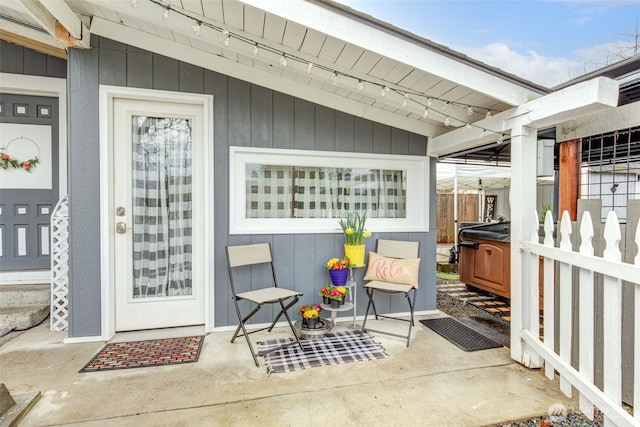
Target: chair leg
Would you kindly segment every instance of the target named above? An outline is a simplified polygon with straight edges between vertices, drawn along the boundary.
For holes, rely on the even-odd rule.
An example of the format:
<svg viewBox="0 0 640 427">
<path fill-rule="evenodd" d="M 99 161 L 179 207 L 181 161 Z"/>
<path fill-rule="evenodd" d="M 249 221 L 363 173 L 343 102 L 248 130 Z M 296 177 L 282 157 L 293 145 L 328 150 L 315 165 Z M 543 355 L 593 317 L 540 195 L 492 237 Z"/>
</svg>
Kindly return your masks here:
<svg viewBox="0 0 640 427">
<path fill-rule="evenodd" d="M 409 329 L 407 337 L 407 340 L 406 347 L 409 347 L 411 335 L 412 328 L 415 324 L 414 323 L 414 309 L 415 303 L 416 293 L 415 289 L 411 289 L 409 292 L 405 293 L 405 296 L 407 300 L 410 310 Z M 413 292 L 413 302 L 411 299 L 409 295 L 409 294 L 412 290 Z"/>
<path fill-rule="evenodd" d="M 373 289 L 365 289 L 365 292 L 368 297 L 368 302 L 364 317 L 363 322 L 361 329 L 361 333 L 364 333 L 367 319 L 369 311 L 373 303 Z M 377 313 L 375 309 L 375 305 L 373 305 L 374 311 L 377 320 Z"/>
<path fill-rule="evenodd" d="M 300 349 L 304 351 L 300 338 L 296 331 L 294 326 L 286 310 L 297 302 L 299 299 L 297 296 L 294 301 L 285 308 L 281 300 L 280 303 L 282 307 L 282 312 L 285 316 L 287 320 L 297 342 L 300 348 Z"/>
<path fill-rule="evenodd" d="M 244 335 L 255 363 L 258 368 L 260 365 L 245 326 L 245 321 L 251 317 L 259 310 L 260 306 L 256 307 L 253 311 L 243 318 L 240 311 L 237 300 L 234 299 L 234 303 L 236 308 L 237 315 L 240 323 L 231 341 L 232 344 L 238 335 L 239 330 L 242 329 Z"/>
</svg>

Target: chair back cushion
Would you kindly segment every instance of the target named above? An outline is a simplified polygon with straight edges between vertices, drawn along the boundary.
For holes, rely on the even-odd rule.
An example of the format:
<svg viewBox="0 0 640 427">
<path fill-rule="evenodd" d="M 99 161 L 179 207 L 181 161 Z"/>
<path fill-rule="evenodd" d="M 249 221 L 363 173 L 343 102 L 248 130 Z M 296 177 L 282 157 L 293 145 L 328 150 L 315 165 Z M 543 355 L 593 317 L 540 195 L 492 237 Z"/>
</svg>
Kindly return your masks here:
<svg viewBox="0 0 640 427">
<path fill-rule="evenodd" d="M 375 252 L 369 252 L 369 258 L 367 270 L 363 279 L 368 281 L 373 280 L 399 284 L 410 285 L 414 288 L 418 289 L 418 281 L 420 258 L 397 258 L 385 257 Z"/>
</svg>

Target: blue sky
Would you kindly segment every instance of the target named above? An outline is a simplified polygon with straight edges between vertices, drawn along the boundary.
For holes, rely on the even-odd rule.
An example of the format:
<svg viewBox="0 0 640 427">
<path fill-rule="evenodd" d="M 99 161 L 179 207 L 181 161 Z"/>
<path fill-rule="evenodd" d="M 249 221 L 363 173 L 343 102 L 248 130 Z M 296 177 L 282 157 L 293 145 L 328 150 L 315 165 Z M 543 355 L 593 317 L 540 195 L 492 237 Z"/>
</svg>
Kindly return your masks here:
<svg viewBox="0 0 640 427">
<path fill-rule="evenodd" d="M 343 4 L 465 54 L 471 57 L 544 86 L 551 87 L 621 59 L 619 55 L 630 56 L 634 53 L 630 48 L 640 41 L 636 36 L 640 29 L 640 0 L 595 0 L 591 1 L 571 0 L 514 0 L 508 1 L 464 0 L 337 0 Z"/>
</svg>

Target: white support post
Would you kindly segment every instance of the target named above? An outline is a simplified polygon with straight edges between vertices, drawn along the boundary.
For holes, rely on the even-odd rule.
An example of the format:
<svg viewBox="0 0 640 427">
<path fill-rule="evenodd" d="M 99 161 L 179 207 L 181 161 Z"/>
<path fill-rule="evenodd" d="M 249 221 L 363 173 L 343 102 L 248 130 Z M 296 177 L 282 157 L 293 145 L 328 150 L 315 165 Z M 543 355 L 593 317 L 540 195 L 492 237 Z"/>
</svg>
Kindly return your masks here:
<svg viewBox="0 0 640 427">
<path fill-rule="evenodd" d="M 536 173 L 535 162 L 537 158 L 537 130 L 518 123 L 513 126 L 511 137 L 511 181 L 510 200 L 512 221 L 511 226 L 510 251 L 511 259 L 511 323 L 510 340 L 511 358 L 530 367 L 540 367 L 540 360 L 538 354 L 525 344 L 521 337 L 522 328 L 537 330 L 539 324 L 530 325 L 529 307 L 531 306 L 529 286 L 539 286 L 531 283 L 531 276 L 526 276 L 523 267 L 526 255 L 521 249 L 522 242 L 529 239 L 531 226 L 530 222 L 531 212 L 535 211 L 536 199 L 530 195 L 536 194 Z"/>
</svg>

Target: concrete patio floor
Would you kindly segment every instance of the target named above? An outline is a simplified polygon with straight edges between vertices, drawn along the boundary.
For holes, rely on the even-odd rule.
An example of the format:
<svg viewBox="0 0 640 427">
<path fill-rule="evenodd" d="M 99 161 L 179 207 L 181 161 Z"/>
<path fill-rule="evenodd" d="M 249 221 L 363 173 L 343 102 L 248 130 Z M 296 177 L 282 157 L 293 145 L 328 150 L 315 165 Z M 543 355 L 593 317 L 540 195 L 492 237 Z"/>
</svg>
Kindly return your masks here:
<svg viewBox="0 0 640 427">
<path fill-rule="evenodd" d="M 529 370 L 511 360 L 507 347 L 466 353 L 419 323 L 415 326 L 410 348 L 399 338 L 374 334 L 391 356 L 384 359 L 313 368 L 289 373 L 267 375 L 265 366 L 255 367 L 244 339 L 230 344 L 231 331 L 207 334 L 198 363 L 89 373 L 78 372 L 102 347 L 105 343 L 62 344 L 67 332 L 50 332 L 46 321 L 0 346 L 0 382 L 4 382 L 13 395 L 41 391 L 42 398 L 21 422 L 21 426 L 65 425 L 92 426 L 333 426 L 484 426 L 545 415 L 551 405 L 561 403 L 570 410 L 577 406 L 575 400 L 566 399 L 559 390 L 557 382 L 548 381 L 539 370 Z M 290 335 L 288 328 L 279 328 L 270 334 L 261 332 L 252 336 L 253 341 Z M 390 329 L 407 326 L 402 322 L 383 320 L 376 327 Z M 338 323 L 335 330 L 345 330 L 348 323 Z"/>
</svg>

